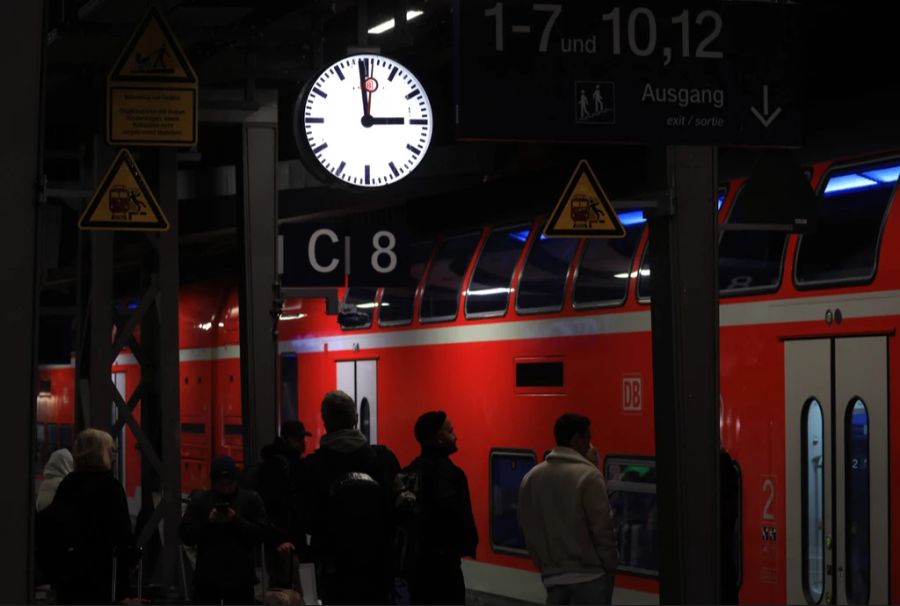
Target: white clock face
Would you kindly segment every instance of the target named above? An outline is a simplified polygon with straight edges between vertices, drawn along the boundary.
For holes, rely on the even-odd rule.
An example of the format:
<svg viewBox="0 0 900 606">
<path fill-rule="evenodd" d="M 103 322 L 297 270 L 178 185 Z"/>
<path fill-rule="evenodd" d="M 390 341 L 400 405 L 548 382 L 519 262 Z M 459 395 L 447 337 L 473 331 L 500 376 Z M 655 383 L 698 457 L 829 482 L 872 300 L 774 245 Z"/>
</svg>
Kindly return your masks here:
<svg viewBox="0 0 900 606">
<path fill-rule="evenodd" d="M 328 173 L 348 184 L 360 187 L 379 187 L 393 183 L 407 176 L 422 160 L 430 143 L 433 127 L 433 118 L 430 103 L 423 87 L 413 74 L 399 63 L 379 55 L 364 54 L 347 57 L 325 69 L 298 101 L 295 130 L 299 145 L 307 145 L 313 157 Z"/>
</svg>

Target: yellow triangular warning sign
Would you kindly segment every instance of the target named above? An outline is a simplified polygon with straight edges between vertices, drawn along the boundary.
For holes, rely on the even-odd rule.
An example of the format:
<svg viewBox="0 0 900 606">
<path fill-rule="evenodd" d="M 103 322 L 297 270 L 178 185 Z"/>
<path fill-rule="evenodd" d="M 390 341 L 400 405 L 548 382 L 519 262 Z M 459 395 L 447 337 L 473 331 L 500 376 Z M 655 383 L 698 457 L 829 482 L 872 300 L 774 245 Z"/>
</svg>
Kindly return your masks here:
<svg viewBox="0 0 900 606">
<path fill-rule="evenodd" d="M 151 7 L 137 28 L 108 76 L 109 82 L 156 82 L 193 84 L 197 82 L 197 77 L 171 30 L 161 14 L 155 7 Z"/>
<path fill-rule="evenodd" d="M 122 149 L 116 157 L 82 214 L 79 223 L 79 229 L 155 231 L 168 231 L 169 224 L 133 158 L 126 149 Z"/>
<path fill-rule="evenodd" d="M 549 237 L 608 237 L 613 238 L 625 236 L 625 230 L 618 218 L 608 198 L 586 160 L 581 160 L 566 187 L 544 229 L 544 234 Z"/>
</svg>

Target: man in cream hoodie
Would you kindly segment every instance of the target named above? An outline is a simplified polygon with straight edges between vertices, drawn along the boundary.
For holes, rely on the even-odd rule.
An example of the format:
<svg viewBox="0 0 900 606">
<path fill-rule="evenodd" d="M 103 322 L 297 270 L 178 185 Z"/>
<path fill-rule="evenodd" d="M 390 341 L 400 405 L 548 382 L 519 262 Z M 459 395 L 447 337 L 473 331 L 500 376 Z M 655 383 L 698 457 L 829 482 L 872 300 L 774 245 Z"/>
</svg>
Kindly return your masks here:
<svg viewBox="0 0 900 606">
<path fill-rule="evenodd" d="M 590 419 L 581 415 L 566 413 L 558 418 L 553 429 L 557 446 L 547 455 L 546 460 L 530 470 L 523 479 L 519 495 L 518 510 L 519 519 L 531 557 L 539 569 L 547 592 L 547 604 L 610 604 L 612 595 L 614 576 L 618 561 L 618 556 L 604 477 L 596 465 L 587 459 L 591 446 Z"/>
</svg>

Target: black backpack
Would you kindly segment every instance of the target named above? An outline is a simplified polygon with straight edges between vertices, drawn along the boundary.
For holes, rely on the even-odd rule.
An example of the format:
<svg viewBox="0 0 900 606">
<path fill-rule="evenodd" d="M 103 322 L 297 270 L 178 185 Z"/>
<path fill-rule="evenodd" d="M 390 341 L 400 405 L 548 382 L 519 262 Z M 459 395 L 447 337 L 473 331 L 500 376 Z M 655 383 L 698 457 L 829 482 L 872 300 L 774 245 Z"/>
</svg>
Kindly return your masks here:
<svg viewBox="0 0 900 606">
<path fill-rule="evenodd" d="M 337 566 L 343 570 L 384 565 L 390 532 L 389 492 L 382 487 L 382 471 L 379 467 L 379 446 L 364 446 L 359 452 L 348 455 L 337 454 L 330 451 L 320 452 L 317 459 L 317 476 L 328 483 L 320 486 L 320 517 L 325 524 L 324 535 L 318 542 L 317 549 L 326 555 L 325 567 Z"/>
</svg>

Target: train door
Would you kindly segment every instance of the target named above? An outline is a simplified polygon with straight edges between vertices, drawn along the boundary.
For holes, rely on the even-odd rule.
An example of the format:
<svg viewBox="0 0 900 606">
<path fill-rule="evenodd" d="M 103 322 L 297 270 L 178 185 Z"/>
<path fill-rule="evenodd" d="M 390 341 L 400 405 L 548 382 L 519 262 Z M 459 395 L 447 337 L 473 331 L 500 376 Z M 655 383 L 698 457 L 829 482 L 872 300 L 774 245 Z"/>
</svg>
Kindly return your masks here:
<svg viewBox="0 0 900 606">
<path fill-rule="evenodd" d="M 887 604 L 889 528 L 888 509 L 888 401 L 887 336 L 869 336 L 786 341 L 785 346 L 785 391 L 787 602 L 799 604 Z"/>
<path fill-rule="evenodd" d="M 337 361 L 337 388 L 345 392 L 353 398 L 356 403 L 359 417 L 359 429 L 373 445 L 377 443 L 377 360 L 372 360 Z"/>
<path fill-rule="evenodd" d="M 117 436 L 113 436 L 115 439 L 116 459 L 113 463 L 113 474 L 119 481 L 123 487 L 126 486 L 126 466 L 125 461 L 126 449 L 125 442 L 126 426 L 124 423 Z M 126 388 L 126 372 L 112 372 L 112 379 L 119 394 L 127 403 Z M 119 411 L 114 401 L 112 404 L 111 417 L 112 424 L 115 425 L 119 417 Z"/>
</svg>

